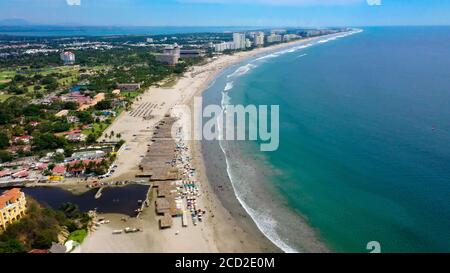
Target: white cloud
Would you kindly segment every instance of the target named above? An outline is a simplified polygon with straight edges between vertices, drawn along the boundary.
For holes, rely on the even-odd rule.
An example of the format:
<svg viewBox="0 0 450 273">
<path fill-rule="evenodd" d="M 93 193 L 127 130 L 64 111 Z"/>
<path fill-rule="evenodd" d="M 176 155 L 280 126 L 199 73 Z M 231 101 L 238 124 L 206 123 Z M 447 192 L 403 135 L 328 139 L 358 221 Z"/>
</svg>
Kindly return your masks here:
<svg viewBox="0 0 450 273">
<path fill-rule="evenodd" d="M 67 4 L 70 6 L 80 6 L 81 4 L 81 0 L 66 0 Z"/>
<path fill-rule="evenodd" d="M 382 0 L 367 0 L 367 4 L 371 6 L 380 6 L 382 4 L 381 1 Z"/>
</svg>

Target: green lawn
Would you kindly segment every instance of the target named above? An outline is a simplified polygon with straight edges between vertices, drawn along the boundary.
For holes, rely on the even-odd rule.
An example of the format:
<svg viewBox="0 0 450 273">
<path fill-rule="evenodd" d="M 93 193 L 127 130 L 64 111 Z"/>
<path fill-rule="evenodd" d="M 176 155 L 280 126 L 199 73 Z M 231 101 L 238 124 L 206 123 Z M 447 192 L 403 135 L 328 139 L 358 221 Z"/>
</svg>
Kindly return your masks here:
<svg viewBox="0 0 450 273">
<path fill-rule="evenodd" d="M 92 133 L 93 131 L 96 134 L 101 135 L 101 134 L 109 125 L 104 122 L 100 123 L 94 123 L 93 122 L 92 127 L 93 128 L 87 129 L 82 130 L 82 133 L 86 135 L 88 135 Z"/>
<path fill-rule="evenodd" d="M 133 99 L 140 95 L 142 93 L 138 91 L 126 92 L 125 90 L 123 93 L 122 91 L 120 95 L 124 97 Z"/>
<path fill-rule="evenodd" d="M 87 230 L 83 229 L 81 230 L 77 230 L 71 233 L 69 236 L 67 240 L 72 240 L 81 244 L 84 240 L 88 234 Z"/>
<path fill-rule="evenodd" d="M 16 73 L 16 71 L 14 70 L 3 70 L 1 71 L 0 72 L 0 82 L 9 80 L 10 79 L 14 77 Z"/>
<path fill-rule="evenodd" d="M 6 100 L 10 97 L 14 95 L 6 94 L 0 94 L 0 102 L 2 102 Z"/>
</svg>

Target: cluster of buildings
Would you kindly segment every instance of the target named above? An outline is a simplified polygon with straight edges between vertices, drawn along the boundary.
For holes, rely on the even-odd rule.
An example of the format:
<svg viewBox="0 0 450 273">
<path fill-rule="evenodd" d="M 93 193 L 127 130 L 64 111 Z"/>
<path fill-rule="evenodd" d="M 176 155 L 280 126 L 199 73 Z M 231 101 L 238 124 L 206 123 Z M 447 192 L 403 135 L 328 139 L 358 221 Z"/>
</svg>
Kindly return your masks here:
<svg viewBox="0 0 450 273">
<path fill-rule="evenodd" d="M 3 192 L 0 196 L 0 232 L 6 230 L 7 226 L 17 221 L 25 216 L 26 210 L 26 201 L 24 193 L 18 188 L 14 188 Z"/>
<path fill-rule="evenodd" d="M 107 153 L 109 151 L 113 151 L 112 146 L 108 145 L 100 148 L 98 147 L 93 150 L 81 151 L 73 153 L 71 157 L 65 157 L 63 163 L 52 163 L 55 155 L 59 154 L 63 155 L 65 150 L 58 149 L 54 152 L 49 152 L 43 158 L 31 157 L 25 158 L 21 161 L 16 161 L 8 163 L 2 164 L 3 169 L 0 172 L 0 185 L 4 187 L 17 186 L 25 185 L 30 182 L 53 182 L 62 181 L 64 178 L 85 175 L 87 170 L 91 171 L 101 165 L 107 164 L 109 166 L 108 173 L 113 172 L 113 169 Z"/>
<path fill-rule="evenodd" d="M 118 95 L 122 91 L 130 92 L 139 90 L 141 87 L 142 86 L 138 83 L 124 83 L 120 84 L 117 84 L 117 89 L 113 91 L 114 93 Z"/>
<path fill-rule="evenodd" d="M 78 104 L 81 108 L 81 106 L 86 104 L 90 104 L 92 100 L 90 97 L 83 94 L 80 93 L 82 92 L 76 91 L 78 92 L 73 92 L 60 96 L 60 100 L 63 102 L 74 102 Z"/>
<path fill-rule="evenodd" d="M 277 43 L 282 42 L 283 38 L 283 36 L 279 34 L 273 33 L 271 33 L 271 34 L 267 36 L 267 43 L 271 44 L 272 43 Z"/>
<path fill-rule="evenodd" d="M 273 30 L 270 34 L 266 36 L 264 32 L 250 32 L 247 39 L 245 33 L 233 33 L 233 40 L 228 42 L 223 42 L 213 45 L 215 52 L 223 52 L 229 50 L 243 50 L 247 48 L 264 46 L 266 43 L 269 44 L 285 42 L 300 38 L 301 36 L 294 34 L 281 34 L 284 30 Z"/>
<path fill-rule="evenodd" d="M 253 40 L 253 44 L 257 47 L 262 46 L 264 46 L 265 40 L 265 36 L 264 32 L 252 32 L 251 31 L 250 36 Z"/>
<path fill-rule="evenodd" d="M 87 96 L 78 91 L 74 92 L 73 92 L 60 96 L 60 100 L 63 102 L 72 102 L 77 103 L 79 107 L 77 111 L 82 111 L 89 108 L 94 106 L 101 101 L 105 100 L 105 93 L 100 93 L 96 94 L 92 99 L 90 96 Z M 63 116 L 68 114 L 63 112 L 68 110 L 62 110 L 62 111 L 56 114 L 56 116 Z"/>
<path fill-rule="evenodd" d="M 249 39 L 247 39 L 244 33 L 233 33 L 233 41 L 219 43 L 214 45 L 214 50 L 217 52 L 221 52 L 229 50 L 242 50 L 248 48 L 252 46 L 252 44 Z"/>
<path fill-rule="evenodd" d="M 342 30 L 334 29 L 314 30 L 316 29 L 299 31 L 295 33 L 287 33 L 287 31 L 283 29 L 274 29 L 267 33 L 260 31 L 249 32 L 247 35 L 243 33 L 233 33 L 233 40 L 231 41 L 218 43 L 209 45 L 214 49 L 215 52 L 222 52 L 230 50 L 241 50 L 252 47 L 260 47 L 266 44 L 271 44 L 278 43 L 287 42 L 305 37 L 311 37 L 323 35 L 328 34 L 333 34 Z"/>
</svg>

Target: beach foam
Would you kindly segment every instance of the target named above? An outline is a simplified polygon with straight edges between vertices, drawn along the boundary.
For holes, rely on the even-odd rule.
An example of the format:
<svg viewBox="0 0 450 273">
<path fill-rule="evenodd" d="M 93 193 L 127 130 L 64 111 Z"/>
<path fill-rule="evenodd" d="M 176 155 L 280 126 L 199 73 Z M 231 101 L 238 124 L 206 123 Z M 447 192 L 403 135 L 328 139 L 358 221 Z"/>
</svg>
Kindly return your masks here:
<svg viewBox="0 0 450 273">
<path fill-rule="evenodd" d="M 228 91 L 232 89 L 234 87 L 234 83 L 232 82 L 228 82 L 225 87 L 224 90 L 224 91 Z"/>
<path fill-rule="evenodd" d="M 256 65 L 248 63 L 248 64 L 245 65 L 240 67 L 234 72 L 226 77 L 229 77 L 227 78 L 238 77 L 244 75 L 250 71 L 252 69 L 257 67 Z"/>
</svg>

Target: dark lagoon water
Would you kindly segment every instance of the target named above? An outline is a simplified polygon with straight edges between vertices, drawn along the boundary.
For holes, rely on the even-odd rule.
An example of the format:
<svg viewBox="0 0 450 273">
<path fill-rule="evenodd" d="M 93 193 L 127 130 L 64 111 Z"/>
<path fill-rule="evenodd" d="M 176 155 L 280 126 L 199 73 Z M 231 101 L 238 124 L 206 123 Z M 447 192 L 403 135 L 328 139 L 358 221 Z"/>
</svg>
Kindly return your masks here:
<svg viewBox="0 0 450 273">
<path fill-rule="evenodd" d="M 95 195 L 98 190 L 94 189 L 80 195 L 75 195 L 68 191 L 57 187 L 44 187 L 24 188 L 22 192 L 32 197 L 40 203 L 44 205 L 49 206 L 55 209 L 59 209 L 62 204 L 68 202 L 73 203 L 79 206 L 80 210 L 86 212 L 95 209 L 101 213 L 117 213 L 131 216 L 135 216 L 135 210 L 139 208 L 138 200 L 145 200 L 146 195 L 149 187 L 142 185 L 129 185 L 122 187 L 103 188 L 102 195 L 99 199 L 95 199 Z"/>
<path fill-rule="evenodd" d="M 280 148 L 274 152 L 260 152 L 256 142 L 220 142 L 227 159 L 227 170 L 238 198 L 263 232 L 285 251 L 302 251 L 309 239 L 302 237 L 301 219 L 306 220 L 316 233 L 332 250 L 340 252 L 367 252 L 367 242 L 378 241 L 383 252 L 450 252 L 450 27 L 388 27 L 384 28 L 370 28 L 353 35 L 254 58 L 229 69 L 220 76 L 205 94 L 206 101 L 219 97 L 222 104 L 280 105 Z"/>
</svg>

